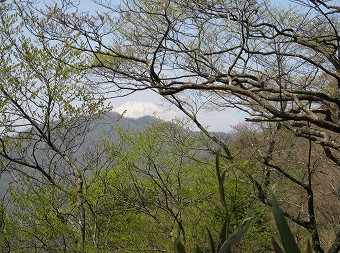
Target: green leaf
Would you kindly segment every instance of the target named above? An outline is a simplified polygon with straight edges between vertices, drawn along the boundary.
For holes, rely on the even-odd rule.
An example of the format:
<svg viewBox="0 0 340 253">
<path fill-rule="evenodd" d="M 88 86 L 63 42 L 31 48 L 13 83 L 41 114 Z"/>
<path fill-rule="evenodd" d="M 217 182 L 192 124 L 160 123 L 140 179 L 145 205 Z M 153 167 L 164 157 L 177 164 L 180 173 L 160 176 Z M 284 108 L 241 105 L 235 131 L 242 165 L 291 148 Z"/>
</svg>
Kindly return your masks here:
<svg viewBox="0 0 340 253">
<path fill-rule="evenodd" d="M 177 253 L 186 253 L 185 248 L 181 241 L 180 241 L 179 237 L 178 237 L 175 242 L 175 248 L 174 252 Z"/>
<path fill-rule="evenodd" d="M 280 209 L 276 198 L 274 193 L 272 193 L 272 208 L 276 225 L 279 231 L 280 236 L 282 244 L 284 248 L 287 253 L 301 253 L 296 243 L 292 233 Z"/>
<path fill-rule="evenodd" d="M 313 253 L 313 252 L 309 239 L 307 242 L 306 253 Z"/>
<path fill-rule="evenodd" d="M 272 238 L 272 242 L 273 248 L 275 253 L 284 253 L 280 246 L 279 245 L 275 240 L 276 239 Z"/>
<path fill-rule="evenodd" d="M 209 229 L 206 227 L 208 233 L 210 244 L 211 252 L 214 252 L 212 253 L 216 252 L 215 249 L 214 241 Z"/>
<path fill-rule="evenodd" d="M 184 245 L 180 242 L 177 244 L 177 247 L 178 253 L 186 253 Z"/>
<path fill-rule="evenodd" d="M 252 223 L 253 219 L 254 218 L 249 218 L 245 219 L 241 226 L 235 231 L 231 237 L 227 239 L 225 243 L 223 244 L 219 251 L 219 253 L 224 253 L 229 252 L 228 250 L 229 246 L 230 248 L 234 246 L 239 243 L 239 242 L 250 227 Z"/>
<path fill-rule="evenodd" d="M 229 243 L 226 251 L 226 253 L 232 253 L 230 244 Z"/>
<path fill-rule="evenodd" d="M 243 236 L 248 230 L 252 224 L 253 219 L 252 217 L 244 220 L 242 224 L 233 234 L 229 239 L 230 245 L 232 247 L 239 243 L 239 242 Z"/>
<path fill-rule="evenodd" d="M 201 248 L 197 246 L 195 250 L 195 253 L 204 253 L 204 252 Z"/>
<path fill-rule="evenodd" d="M 227 238 L 227 230 L 228 218 L 226 215 L 222 229 L 220 233 L 218 248 L 218 249 L 221 248 L 221 247 L 226 240 Z"/>
</svg>

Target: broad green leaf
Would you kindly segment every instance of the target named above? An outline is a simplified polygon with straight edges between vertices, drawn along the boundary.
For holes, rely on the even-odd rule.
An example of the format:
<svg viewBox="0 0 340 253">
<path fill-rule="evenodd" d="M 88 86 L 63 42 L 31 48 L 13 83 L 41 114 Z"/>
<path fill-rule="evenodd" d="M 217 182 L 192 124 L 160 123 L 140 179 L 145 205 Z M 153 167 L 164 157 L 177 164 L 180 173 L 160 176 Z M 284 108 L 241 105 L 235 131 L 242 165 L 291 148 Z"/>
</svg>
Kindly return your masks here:
<svg viewBox="0 0 340 253">
<path fill-rule="evenodd" d="M 206 227 L 208 233 L 210 244 L 211 252 L 216 252 L 215 249 L 214 241 L 209 229 Z"/>
<path fill-rule="evenodd" d="M 239 243 L 239 242 L 244 235 L 248 230 L 252 224 L 253 218 L 248 218 L 244 220 L 242 224 L 233 234 L 229 239 L 230 245 L 232 247 Z"/>
<path fill-rule="evenodd" d="M 272 238 L 272 242 L 273 248 L 275 253 L 284 253 L 280 246 L 279 245 L 275 240 L 276 239 Z"/>
<path fill-rule="evenodd" d="M 226 215 L 222 229 L 220 233 L 218 248 L 220 248 L 226 240 L 227 238 L 227 230 L 228 218 Z"/>
<path fill-rule="evenodd" d="M 241 226 L 235 231 L 231 237 L 226 240 L 226 241 L 222 246 L 219 251 L 219 253 L 223 253 L 228 252 L 228 247 L 232 247 L 239 243 L 239 242 L 248 230 L 252 223 L 253 218 L 248 218 L 246 219 L 245 219 Z"/>
<path fill-rule="evenodd" d="M 313 253 L 313 252 L 309 239 L 307 242 L 306 253 Z"/>
<path fill-rule="evenodd" d="M 186 253 L 185 248 L 181 241 L 180 241 L 179 237 L 178 237 L 175 242 L 175 248 L 174 253 Z"/>
<path fill-rule="evenodd" d="M 186 253 L 184 245 L 180 242 L 177 244 L 177 247 L 178 253 Z"/>
<path fill-rule="evenodd" d="M 272 195 L 272 208 L 274 216 L 275 222 L 279 231 L 282 244 L 284 248 L 287 253 L 301 253 L 296 243 L 292 233 L 280 209 L 276 198 L 274 192 Z"/>
</svg>

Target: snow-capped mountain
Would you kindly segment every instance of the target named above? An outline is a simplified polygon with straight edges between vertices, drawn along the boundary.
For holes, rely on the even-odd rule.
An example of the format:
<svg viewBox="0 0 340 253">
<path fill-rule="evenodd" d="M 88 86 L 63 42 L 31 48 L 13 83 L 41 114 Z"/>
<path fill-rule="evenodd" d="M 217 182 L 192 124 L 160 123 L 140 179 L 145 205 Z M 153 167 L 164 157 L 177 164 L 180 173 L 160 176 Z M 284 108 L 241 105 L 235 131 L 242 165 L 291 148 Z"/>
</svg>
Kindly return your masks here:
<svg viewBox="0 0 340 253">
<path fill-rule="evenodd" d="M 151 102 L 141 102 L 132 101 L 124 103 L 120 106 L 113 109 L 114 112 L 116 112 L 125 117 L 134 118 L 139 118 L 148 115 L 158 117 L 162 115 L 160 114 L 164 113 L 164 111 L 161 107 Z"/>
</svg>

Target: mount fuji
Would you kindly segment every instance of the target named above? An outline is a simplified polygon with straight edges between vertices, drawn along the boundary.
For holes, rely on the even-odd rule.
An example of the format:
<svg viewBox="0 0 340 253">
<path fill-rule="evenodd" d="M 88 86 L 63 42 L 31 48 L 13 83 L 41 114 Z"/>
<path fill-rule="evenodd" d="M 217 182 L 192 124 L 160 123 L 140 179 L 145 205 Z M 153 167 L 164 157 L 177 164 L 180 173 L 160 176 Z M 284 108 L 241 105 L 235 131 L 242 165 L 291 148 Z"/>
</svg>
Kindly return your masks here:
<svg viewBox="0 0 340 253">
<path fill-rule="evenodd" d="M 145 116 L 150 116 L 159 117 L 163 119 L 167 118 L 168 120 L 174 118 L 172 114 L 174 114 L 174 112 L 170 112 L 155 104 L 151 102 L 143 102 L 129 101 L 113 109 L 113 111 L 125 117 L 132 118 L 139 118 Z"/>
</svg>

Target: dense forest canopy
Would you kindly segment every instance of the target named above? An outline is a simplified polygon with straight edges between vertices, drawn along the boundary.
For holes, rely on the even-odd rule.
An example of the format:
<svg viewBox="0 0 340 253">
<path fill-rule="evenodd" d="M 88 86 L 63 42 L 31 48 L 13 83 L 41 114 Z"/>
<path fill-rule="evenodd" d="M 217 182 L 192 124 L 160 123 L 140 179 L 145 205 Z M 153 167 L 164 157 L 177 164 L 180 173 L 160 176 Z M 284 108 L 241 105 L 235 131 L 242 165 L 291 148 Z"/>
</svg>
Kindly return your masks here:
<svg viewBox="0 0 340 253">
<path fill-rule="evenodd" d="M 5 180 L 0 208 L 0 247 L 2 252 L 172 252 L 174 243 L 181 241 L 190 253 L 199 245 L 201 251 L 213 252 L 212 241 L 221 249 L 230 250 L 221 243 L 245 228 L 244 218 L 251 216 L 253 220 L 245 239 L 232 245 L 235 252 L 272 252 L 271 235 L 278 239 L 268 207 L 277 205 L 270 192 L 275 191 L 284 216 L 288 219 L 298 247 L 310 240 L 313 251 L 335 253 L 340 251 L 340 187 L 339 183 L 340 147 L 339 137 L 340 129 L 340 6 L 336 1 L 294 0 L 292 6 L 283 8 L 269 1 L 253 0 L 204 0 L 200 1 L 154 0 L 93 1 L 90 11 L 84 11 L 81 2 L 61 0 L 56 2 L 24 1 L 0 1 L 0 161 L 1 181 Z M 152 90 L 183 111 L 201 132 L 195 132 L 182 122 L 170 123 L 153 121 L 153 125 L 129 132 L 117 126 L 124 116 L 112 116 L 107 100 L 147 89 Z M 198 121 L 197 114 L 201 108 L 218 111 L 234 107 L 247 113 L 247 123 L 235 126 L 233 133 L 225 134 L 211 132 Z M 97 127 L 107 120 L 105 130 L 101 135 Z M 227 228 L 218 236 L 220 227 Z"/>
</svg>

